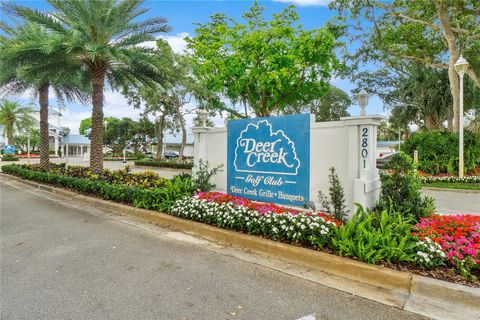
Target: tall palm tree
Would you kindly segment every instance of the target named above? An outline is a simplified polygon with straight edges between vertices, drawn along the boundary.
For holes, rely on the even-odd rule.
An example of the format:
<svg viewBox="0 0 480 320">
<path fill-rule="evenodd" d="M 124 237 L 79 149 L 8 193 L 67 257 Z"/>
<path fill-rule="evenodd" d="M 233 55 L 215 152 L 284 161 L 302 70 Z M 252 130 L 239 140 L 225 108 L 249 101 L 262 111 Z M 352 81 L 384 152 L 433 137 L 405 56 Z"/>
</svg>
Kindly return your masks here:
<svg viewBox="0 0 480 320">
<path fill-rule="evenodd" d="M 3 125 L 7 136 L 6 144 L 12 144 L 14 131 L 21 132 L 25 131 L 29 129 L 36 124 L 36 120 L 32 114 L 35 111 L 32 109 L 27 107 L 23 107 L 17 102 L 4 99 L 0 101 L 0 125 Z"/>
<path fill-rule="evenodd" d="M 61 103 L 78 99 L 85 103 L 88 99 L 88 73 L 82 72 L 78 65 L 61 52 L 48 49 L 48 44 L 51 40 L 52 34 L 45 28 L 37 24 L 29 23 L 22 25 L 17 25 L 14 29 L 3 22 L 0 26 L 4 34 L 0 39 L 0 92 L 12 95 L 17 95 L 29 90 L 37 97 L 40 108 L 40 165 L 46 168 L 49 164 L 49 126 L 48 122 L 49 104 L 49 90 L 52 89 Z"/>
<path fill-rule="evenodd" d="M 9 5 L 12 10 L 28 20 L 39 24 L 55 32 L 52 43 L 52 48 L 60 48 L 68 55 L 87 68 L 91 75 L 92 97 L 92 118 L 90 166 L 93 172 L 101 174 L 103 167 L 103 116 L 104 88 L 107 80 L 112 89 L 134 84 L 143 84 L 158 80 L 160 71 L 154 62 L 153 50 L 140 45 L 144 42 L 154 40 L 154 34 L 168 31 L 167 19 L 160 17 L 139 21 L 139 17 L 149 10 L 141 7 L 144 0 L 46 0 L 54 8 L 54 12 L 46 13 L 13 4 Z"/>
</svg>

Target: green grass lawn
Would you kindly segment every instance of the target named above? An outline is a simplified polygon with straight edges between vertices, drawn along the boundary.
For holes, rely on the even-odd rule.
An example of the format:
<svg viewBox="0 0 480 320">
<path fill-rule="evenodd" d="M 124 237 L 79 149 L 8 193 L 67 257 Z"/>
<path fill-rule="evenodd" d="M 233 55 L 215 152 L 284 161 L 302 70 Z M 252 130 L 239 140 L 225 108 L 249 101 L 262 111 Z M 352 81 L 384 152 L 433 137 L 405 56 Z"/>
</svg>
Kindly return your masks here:
<svg viewBox="0 0 480 320">
<path fill-rule="evenodd" d="M 423 184 L 423 188 L 424 187 L 447 188 L 452 189 L 475 190 L 480 190 L 480 184 L 476 183 L 457 183 L 439 182 L 435 182 L 433 183 L 427 183 Z"/>
</svg>

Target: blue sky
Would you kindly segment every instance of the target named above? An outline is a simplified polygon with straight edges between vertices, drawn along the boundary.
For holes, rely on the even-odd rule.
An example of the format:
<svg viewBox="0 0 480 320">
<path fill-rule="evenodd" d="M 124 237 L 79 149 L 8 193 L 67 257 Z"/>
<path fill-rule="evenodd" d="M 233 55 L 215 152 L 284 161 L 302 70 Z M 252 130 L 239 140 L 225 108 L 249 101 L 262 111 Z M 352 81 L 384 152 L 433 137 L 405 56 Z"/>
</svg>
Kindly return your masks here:
<svg viewBox="0 0 480 320">
<path fill-rule="evenodd" d="M 195 32 L 195 22 L 204 23 L 208 21 L 210 16 L 215 13 L 223 13 L 236 20 L 240 20 L 242 15 L 254 1 L 246 0 L 209 0 L 184 1 L 152 0 L 146 0 L 144 6 L 150 10 L 145 16 L 162 16 L 167 18 L 172 29 L 169 33 L 160 36 L 168 41 L 174 50 L 178 52 L 183 51 L 185 43 L 183 39 L 186 36 L 193 36 Z M 266 8 L 265 13 L 268 19 L 271 14 L 279 11 L 291 4 L 295 4 L 300 18 L 299 23 L 303 25 L 305 29 L 317 28 L 322 26 L 330 19 L 335 16 L 337 12 L 327 9 L 328 0 L 274 0 L 270 1 L 259 1 Z M 137 118 L 139 111 L 133 109 L 119 93 L 113 92 L 105 92 L 105 116 L 126 117 Z M 78 104 L 67 104 L 63 119 L 61 124 L 71 128 L 73 134 L 77 132 L 81 119 L 91 116 L 91 107 Z M 378 113 L 385 114 L 382 103 L 377 97 L 372 97 L 366 112 L 370 114 Z M 15 1 L 23 5 L 45 11 L 49 11 L 49 6 L 44 0 L 30 1 Z M 347 80 L 333 79 L 331 83 L 350 94 L 354 86 Z M 349 110 L 352 115 L 359 115 L 359 109 L 357 105 L 353 105 Z M 17 99 L 27 102 L 30 98 L 27 94 Z M 217 118 L 215 123 L 222 126 L 223 120 Z M 50 104 L 57 105 L 54 97 Z"/>
</svg>

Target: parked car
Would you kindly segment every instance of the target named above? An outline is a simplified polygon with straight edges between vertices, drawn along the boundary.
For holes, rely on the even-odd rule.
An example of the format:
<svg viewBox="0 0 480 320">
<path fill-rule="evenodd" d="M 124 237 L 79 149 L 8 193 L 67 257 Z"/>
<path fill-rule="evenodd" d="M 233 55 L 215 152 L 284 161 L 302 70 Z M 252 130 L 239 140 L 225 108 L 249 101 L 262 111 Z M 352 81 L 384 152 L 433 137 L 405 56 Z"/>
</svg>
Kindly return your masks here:
<svg viewBox="0 0 480 320">
<path fill-rule="evenodd" d="M 167 151 L 163 153 L 163 157 L 167 159 L 177 158 L 179 157 L 179 153 L 174 151 Z"/>
<path fill-rule="evenodd" d="M 155 156 L 155 154 L 151 152 L 145 152 L 144 154 L 145 158 L 153 159 Z"/>
<path fill-rule="evenodd" d="M 381 154 L 379 158 L 378 157 L 376 161 L 377 165 L 377 168 L 382 169 L 389 163 L 398 152 L 393 152 L 391 153 L 385 154 Z"/>
</svg>

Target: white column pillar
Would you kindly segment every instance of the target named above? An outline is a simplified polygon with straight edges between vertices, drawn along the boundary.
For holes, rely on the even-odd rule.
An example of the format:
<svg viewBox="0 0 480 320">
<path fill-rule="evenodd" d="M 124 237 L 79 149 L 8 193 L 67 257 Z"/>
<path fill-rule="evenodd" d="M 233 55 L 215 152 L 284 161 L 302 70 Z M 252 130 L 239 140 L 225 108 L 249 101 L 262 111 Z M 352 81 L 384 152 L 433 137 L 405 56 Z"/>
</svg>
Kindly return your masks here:
<svg viewBox="0 0 480 320">
<path fill-rule="evenodd" d="M 201 159 L 203 160 L 207 160 L 207 143 L 206 136 L 208 129 L 209 128 L 203 127 L 194 127 L 193 126 L 192 131 L 194 134 L 194 163 L 195 167 L 197 165 L 199 160 Z"/>
<path fill-rule="evenodd" d="M 56 136 L 54 138 L 54 150 L 55 156 L 58 156 L 59 142 L 59 138 L 60 137 Z"/>
<path fill-rule="evenodd" d="M 372 208 L 378 200 L 381 186 L 378 171 L 376 167 L 377 128 L 380 123 L 385 117 L 378 115 L 372 115 L 370 116 L 362 116 L 341 118 L 345 125 L 345 133 L 347 136 L 348 144 L 346 157 L 348 162 L 347 181 L 347 185 L 353 185 L 353 203 L 358 203 L 365 207 Z M 350 210 L 350 216 L 357 210 L 354 204 Z"/>
</svg>

